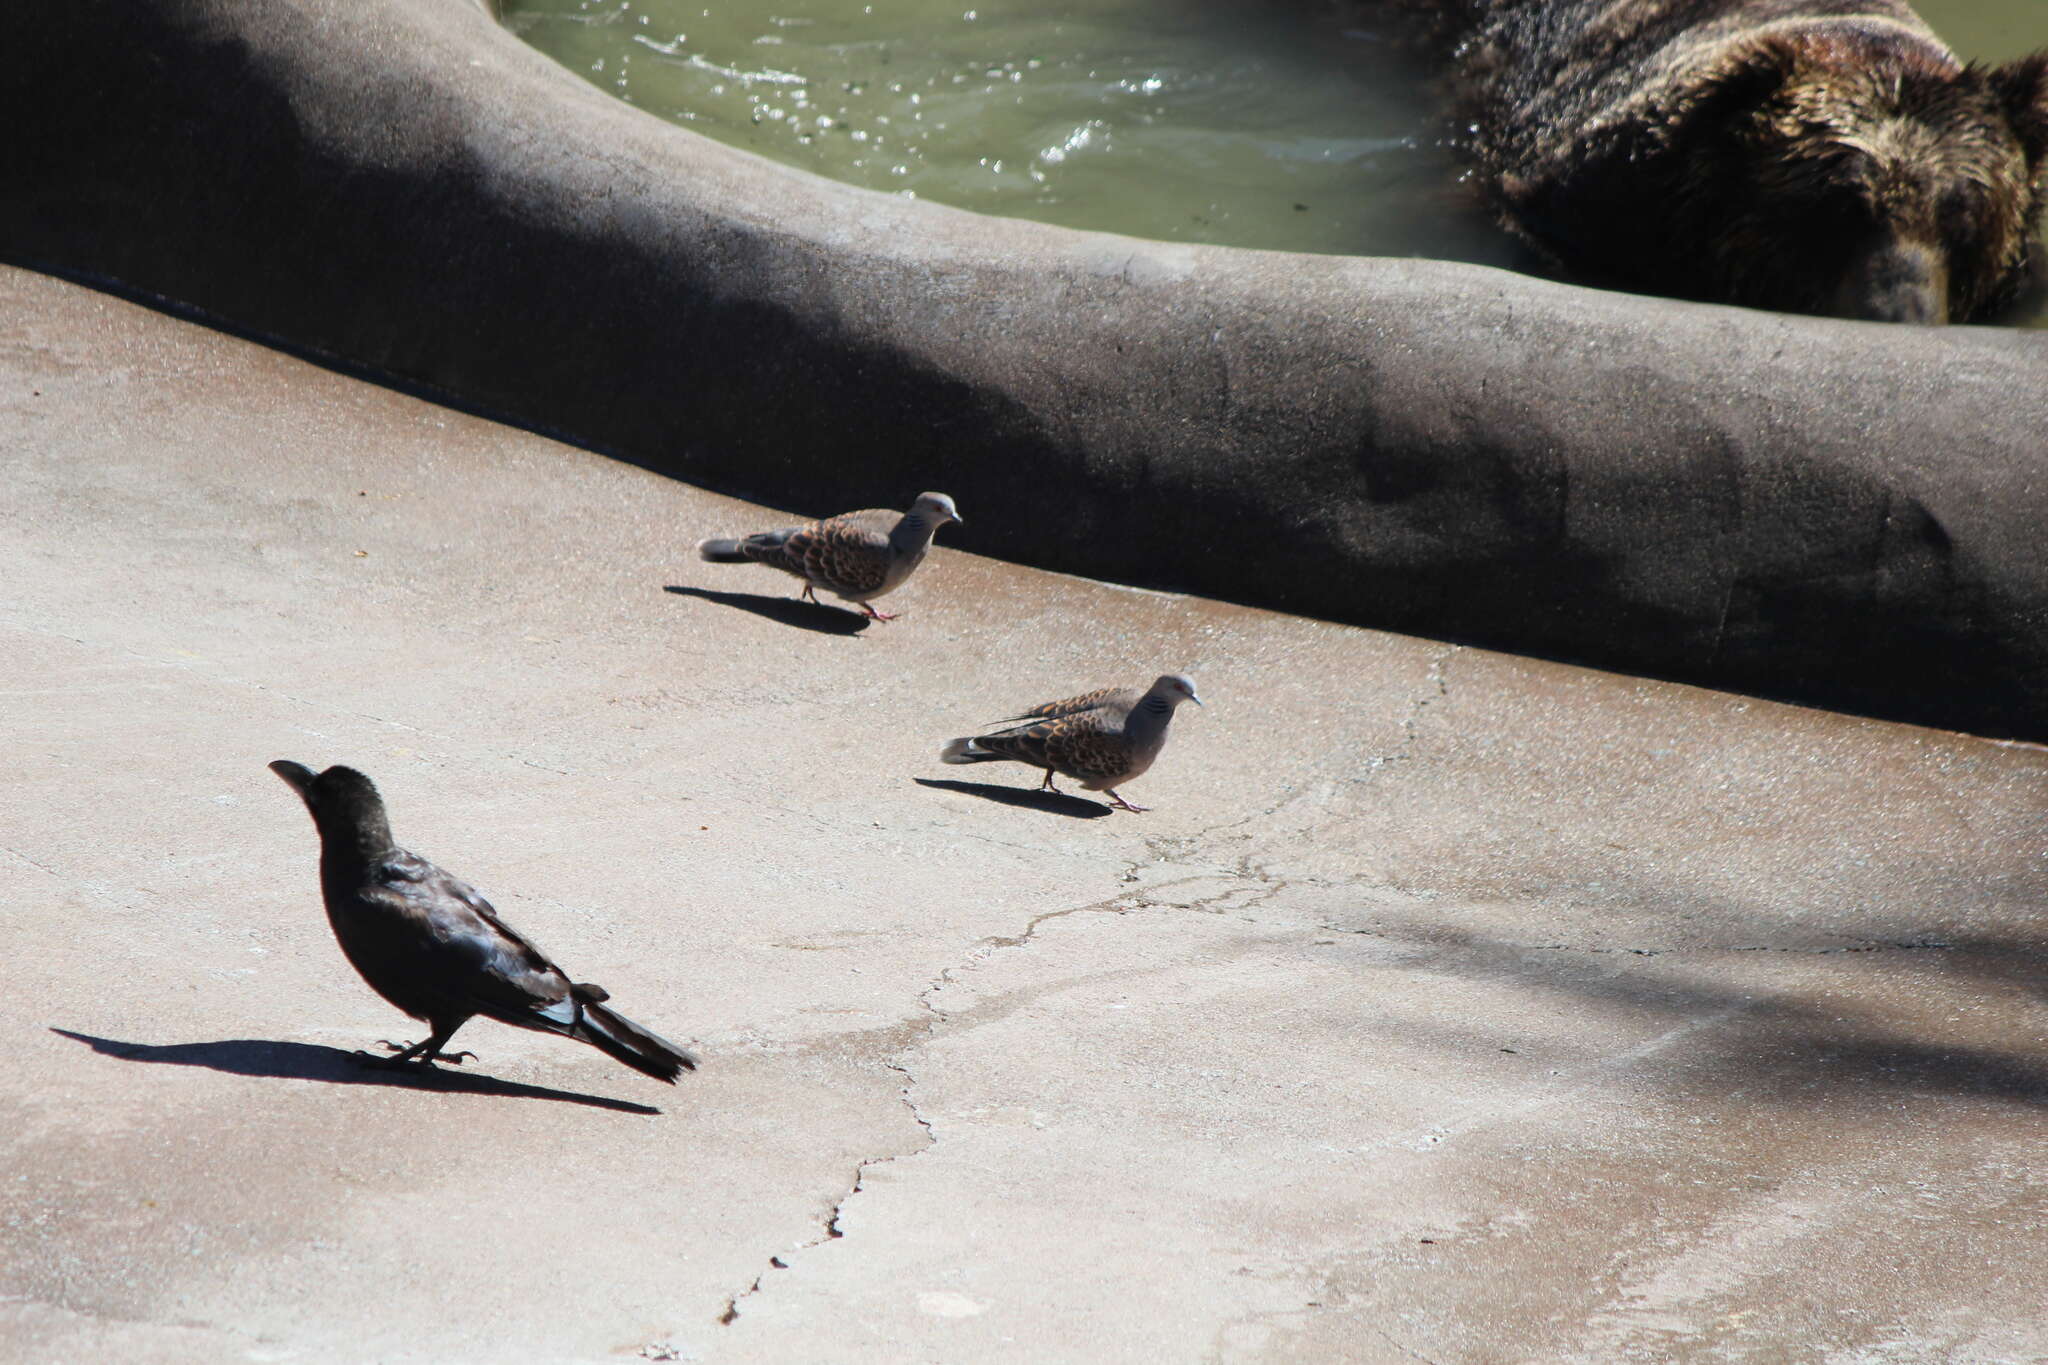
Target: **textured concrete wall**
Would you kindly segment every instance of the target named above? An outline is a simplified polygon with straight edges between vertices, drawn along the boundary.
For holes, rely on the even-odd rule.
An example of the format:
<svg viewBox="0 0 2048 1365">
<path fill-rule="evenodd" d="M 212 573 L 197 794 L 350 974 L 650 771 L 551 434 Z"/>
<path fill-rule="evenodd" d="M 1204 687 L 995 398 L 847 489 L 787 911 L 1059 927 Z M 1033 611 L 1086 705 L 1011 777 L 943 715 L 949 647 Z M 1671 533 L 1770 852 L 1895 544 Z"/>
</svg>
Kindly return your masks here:
<svg viewBox="0 0 2048 1365">
<path fill-rule="evenodd" d="M 2036 528 L 2048 498 L 2048 336 L 1989 330 L 1926 331 L 1767 315 L 1603 294 L 1461 265 L 1189 248 L 996 220 L 831 184 L 707 142 L 612 101 L 499 31 L 470 0 L 41 0 L 11 18 L 0 114 L 10 134 L 0 173 L 0 256 L 173 301 L 218 321 L 591 444 L 691 480 L 814 511 L 903 500 L 925 486 L 953 492 L 969 520 L 962 545 L 1050 567 L 1958 727 L 2048 737 L 2048 563 Z M 703 529 L 677 527 L 678 552 Z"/>
</svg>

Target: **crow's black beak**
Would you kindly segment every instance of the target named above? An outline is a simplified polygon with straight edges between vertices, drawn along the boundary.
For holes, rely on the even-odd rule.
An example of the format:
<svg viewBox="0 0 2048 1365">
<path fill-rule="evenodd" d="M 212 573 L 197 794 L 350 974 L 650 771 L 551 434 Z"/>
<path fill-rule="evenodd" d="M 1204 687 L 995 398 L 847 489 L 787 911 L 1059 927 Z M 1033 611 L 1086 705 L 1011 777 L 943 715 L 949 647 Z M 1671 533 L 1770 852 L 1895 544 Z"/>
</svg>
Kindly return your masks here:
<svg viewBox="0 0 2048 1365">
<path fill-rule="evenodd" d="M 298 792 L 302 798 L 306 798 L 317 774 L 302 764 L 288 760 L 275 760 L 268 764 L 269 768 Z"/>
</svg>

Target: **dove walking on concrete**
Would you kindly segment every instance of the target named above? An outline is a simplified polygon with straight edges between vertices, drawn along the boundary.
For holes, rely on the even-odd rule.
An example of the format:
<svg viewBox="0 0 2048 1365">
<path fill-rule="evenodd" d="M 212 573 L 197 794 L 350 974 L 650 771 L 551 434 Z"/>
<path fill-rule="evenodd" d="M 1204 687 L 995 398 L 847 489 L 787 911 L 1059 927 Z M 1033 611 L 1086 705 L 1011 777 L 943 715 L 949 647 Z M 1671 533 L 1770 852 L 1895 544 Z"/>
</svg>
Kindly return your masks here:
<svg viewBox="0 0 2048 1365">
<path fill-rule="evenodd" d="M 382 799 L 368 776 L 337 765 L 317 774 L 302 764 L 279 759 L 268 766 L 298 792 L 315 821 L 322 843 L 319 878 L 330 923 L 346 957 L 370 986 L 398 1009 L 429 1024 L 428 1039 L 409 1046 L 385 1044 L 400 1055 L 383 1060 L 391 1064 L 455 1062 L 474 1053 L 446 1054 L 442 1050 L 462 1024 L 478 1014 L 509 1024 L 587 1042 L 628 1066 L 668 1083 L 698 1059 L 605 1006 L 609 994 L 596 984 L 574 983 L 538 950 L 504 923 L 490 903 L 466 883 L 393 843 Z"/>
<path fill-rule="evenodd" d="M 1149 689 L 1105 689 L 1042 705 L 1009 720 L 1023 723 L 984 736 L 955 738 L 941 750 L 941 760 L 951 765 L 1009 760 L 1045 768 L 1043 790 L 1058 792 L 1052 781 L 1055 773 L 1078 779 L 1085 790 L 1106 791 L 1115 805 L 1132 813 L 1146 810 L 1127 801 L 1114 789 L 1147 771 L 1162 750 L 1175 709 L 1185 700 L 1202 704 L 1192 680 L 1184 675 L 1161 675 Z"/>
<path fill-rule="evenodd" d="M 819 587 L 859 606 L 867 617 L 886 622 L 898 614 L 877 612 L 871 602 L 900 586 L 921 563 L 937 530 L 948 522 L 962 523 L 951 497 L 941 493 L 921 493 L 909 510 L 900 514 L 884 509 L 867 509 L 739 539 L 704 539 L 697 547 L 701 559 L 715 563 L 762 563 L 804 579 L 801 596 L 815 603 Z"/>
</svg>

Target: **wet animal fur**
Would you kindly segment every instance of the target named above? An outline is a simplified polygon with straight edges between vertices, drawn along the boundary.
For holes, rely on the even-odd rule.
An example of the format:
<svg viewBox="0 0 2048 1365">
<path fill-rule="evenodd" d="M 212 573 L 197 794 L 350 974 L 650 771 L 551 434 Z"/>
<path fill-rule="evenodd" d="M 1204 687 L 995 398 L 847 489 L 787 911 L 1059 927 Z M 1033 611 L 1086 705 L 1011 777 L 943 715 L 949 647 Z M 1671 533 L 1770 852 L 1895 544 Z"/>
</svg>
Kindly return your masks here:
<svg viewBox="0 0 2048 1365">
<path fill-rule="evenodd" d="M 2048 51 L 1994 68 L 1963 64 L 1902 0 L 1348 0 L 1363 21 L 1385 25 L 1427 51 L 1444 77 L 1460 141 L 1497 216 L 1560 272 L 1592 284 L 1784 310 L 1895 321 L 1968 321 L 1991 317 L 2041 281 L 2044 156 L 2048 158 Z"/>
</svg>

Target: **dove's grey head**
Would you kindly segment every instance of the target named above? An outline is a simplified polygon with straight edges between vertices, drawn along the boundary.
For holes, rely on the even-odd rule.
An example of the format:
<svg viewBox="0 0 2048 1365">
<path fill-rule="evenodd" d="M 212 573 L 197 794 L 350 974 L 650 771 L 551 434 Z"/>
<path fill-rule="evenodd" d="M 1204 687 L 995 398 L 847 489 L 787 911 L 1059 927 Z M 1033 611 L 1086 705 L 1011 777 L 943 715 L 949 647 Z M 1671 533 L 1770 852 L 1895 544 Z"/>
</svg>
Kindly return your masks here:
<svg viewBox="0 0 2048 1365">
<path fill-rule="evenodd" d="M 952 498 L 946 494 L 934 492 L 926 492 L 919 495 L 913 506 L 913 511 L 922 511 L 935 527 L 949 521 L 964 524 L 963 520 L 958 513 Z"/>
<path fill-rule="evenodd" d="M 1171 705 L 1177 706 L 1181 701 L 1193 701 L 1198 705 L 1204 705 L 1196 692 L 1193 680 L 1185 674 L 1161 675 L 1152 686 L 1152 692 L 1163 697 Z"/>
</svg>

